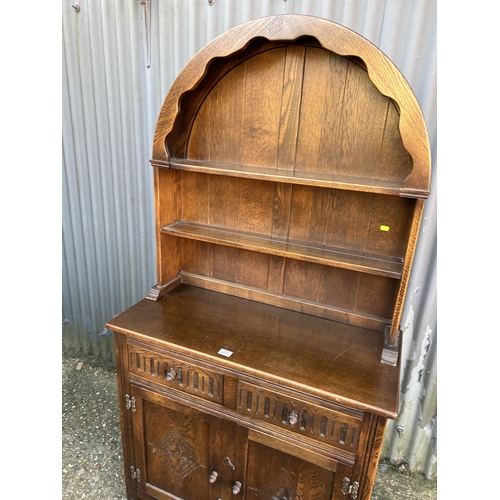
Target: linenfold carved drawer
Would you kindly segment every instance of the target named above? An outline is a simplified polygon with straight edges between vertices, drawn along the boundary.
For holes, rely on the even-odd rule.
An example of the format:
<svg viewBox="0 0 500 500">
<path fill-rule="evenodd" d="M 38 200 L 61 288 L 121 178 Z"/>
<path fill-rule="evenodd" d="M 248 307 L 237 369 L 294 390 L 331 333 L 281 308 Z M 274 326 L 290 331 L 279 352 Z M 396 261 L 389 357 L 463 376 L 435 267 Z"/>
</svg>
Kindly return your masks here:
<svg viewBox="0 0 500 500">
<path fill-rule="evenodd" d="M 237 411 L 242 414 L 250 415 L 254 418 L 264 421 L 331 445 L 350 453 L 356 453 L 358 445 L 363 414 L 348 414 L 330 409 L 245 382 L 240 381 L 238 385 L 238 396 Z"/>
<path fill-rule="evenodd" d="M 165 385 L 222 405 L 223 389 L 223 375 L 165 354 L 160 354 L 129 343 L 128 348 L 129 369 L 130 373 L 147 378 L 157 383 Z"/>
</svg>

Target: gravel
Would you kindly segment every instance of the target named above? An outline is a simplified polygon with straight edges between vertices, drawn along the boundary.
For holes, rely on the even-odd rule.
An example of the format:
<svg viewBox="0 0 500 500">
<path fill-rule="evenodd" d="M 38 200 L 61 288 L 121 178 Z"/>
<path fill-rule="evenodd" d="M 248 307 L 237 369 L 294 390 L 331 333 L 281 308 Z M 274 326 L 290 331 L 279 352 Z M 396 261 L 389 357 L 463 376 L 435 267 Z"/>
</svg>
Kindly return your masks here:
<svg viewBox="0 0 500 500">
<path fill-rule="evenodd" d="M 112 369 L 93 365 L 91 361 L 69 358 L 65 358 L 62 365 L 62 494 L 62 500 L 98 499 L 115 500 L 126 499 L 121 438 L 120 421 L 117 395 L 116 372 Z"/>
<path fill-rule="evenodd" d="M 62 362 L 62 500 L 100 499 L 105 500 L 126 500 L 116 377 L 116 372 L 113 367 L 100 365 L 92 359 L 78 358 L 65 353 Z M 410 472 L 404 464 L 397 466 L 386 460 L 382 460 L 379 467 L 371 500 L 437 500 L 437 482 L 426 480 L 423 475 Z"/>
</svg>

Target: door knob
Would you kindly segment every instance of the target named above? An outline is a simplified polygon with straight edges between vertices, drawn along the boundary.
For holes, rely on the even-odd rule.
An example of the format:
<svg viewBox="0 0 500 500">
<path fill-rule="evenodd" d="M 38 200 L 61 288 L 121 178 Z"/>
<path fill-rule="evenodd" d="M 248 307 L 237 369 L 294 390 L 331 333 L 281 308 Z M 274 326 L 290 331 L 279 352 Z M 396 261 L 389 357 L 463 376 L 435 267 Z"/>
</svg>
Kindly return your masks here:
<svg viewBox="0 0 500 500">
<path fill-rule="evenodd" d="M 242 486 L 241 482 L 237 481 L 234 484 L 233 483 L 232 490 L 231 489 L 233 495 L 236 495 L 240 493 L 241 492 L 241 488 Z"/>
<path fill-rule="evenodd" d="M 212 472 L 209 476 L 209 482 L 210 484 L 214 484 L 217 481 L 218 477 L 218 473 L 216 471 L 212 471 Z"/>
</svg>

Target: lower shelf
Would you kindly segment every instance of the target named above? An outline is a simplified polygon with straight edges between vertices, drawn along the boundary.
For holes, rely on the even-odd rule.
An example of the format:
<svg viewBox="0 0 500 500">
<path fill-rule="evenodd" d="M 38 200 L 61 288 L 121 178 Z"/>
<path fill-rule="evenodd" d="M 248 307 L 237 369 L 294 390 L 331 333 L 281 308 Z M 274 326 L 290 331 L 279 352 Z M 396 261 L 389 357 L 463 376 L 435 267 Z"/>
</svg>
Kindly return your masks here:
<svg viewBox="0 0 500 500">
<path fill-rule="evenodd" d="M 321 303 L 308 301 L 306 300 L 284 295 L 276 295 L 263 290 L 227 281 L 186 272 L 181 272 L 180 281 L 185 284 L 223 293 L 242 298 L 260 302 L 274 306 L 280 307 L 294 311 L 309 314 L 323 318 L 344 323 L 361 328 L 372 330 L 383 333 L 390 324 L 388 319 L 338 308 Z"/>
</svg>

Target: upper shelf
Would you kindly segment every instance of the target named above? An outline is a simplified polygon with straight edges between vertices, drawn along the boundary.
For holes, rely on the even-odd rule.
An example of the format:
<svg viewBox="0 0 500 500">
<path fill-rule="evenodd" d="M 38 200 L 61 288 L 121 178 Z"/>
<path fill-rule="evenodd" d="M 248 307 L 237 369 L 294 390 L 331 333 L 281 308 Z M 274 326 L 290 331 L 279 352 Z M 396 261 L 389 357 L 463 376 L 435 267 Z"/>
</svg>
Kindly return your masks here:
<svg viewBox="0 0 500 500">
<path fill-rule="evenodd" d="M 290 175 L 278 173 L 275 178 L 283 182 L 300 182 L 393 194 L 415 198 L 427 198 L 430 187 L 430 148 L 425 122 L 415 95 L 399 70 L 375 45 L 349 29 L 320 18 L 290 14 L 256 19 L 236 27 L 215 39 L 193 57 L 174 82 L 164 102 L 156 127 L 152 159 L 153 166 L 198 167 L 192 160 L 209 161 L 218 165 L 213 172 L 225 175 L 246 175 L 255 178 L 269 178 L 275 168 L 280 172 L 291 164 L 298 173 Z M 392 179 L 393 184 L 375 179 Z M 180 162 L 172 158 L 190 158 Z M 250 169 L 239 165 L 256 165 Z"/>
<path fill-rule="evenodd" d="M 288 242 L 263 235 L 259 235 L 223 228 L 217 228 L 190 222 L 180 221 L 160 228 L 162 233 L 184 238 L 260 252 L 278 256 L 285 257 L 357 271 L 399 279 L 402 273 L 403 265 L 402 259 L 356 253 L 325 248 L 319 248 L 309 245 Z"/>
<path fill-rule="evenodd" d="M 379 180 L 371 178 L 355 177 L 324 172 L 313 172 L 282 170 L 273 168 L 200 160 L 174 158 L 167 164 L 151 160 L 152 165 L 160 167 L 167 167 L 172 169 L 218 175 L 230 176 L 287 183 L 357 191 L 369 192 L 388 195 L 416 197 L 404 193 L 404 183 L 388 180 Z"/>
</svg>

